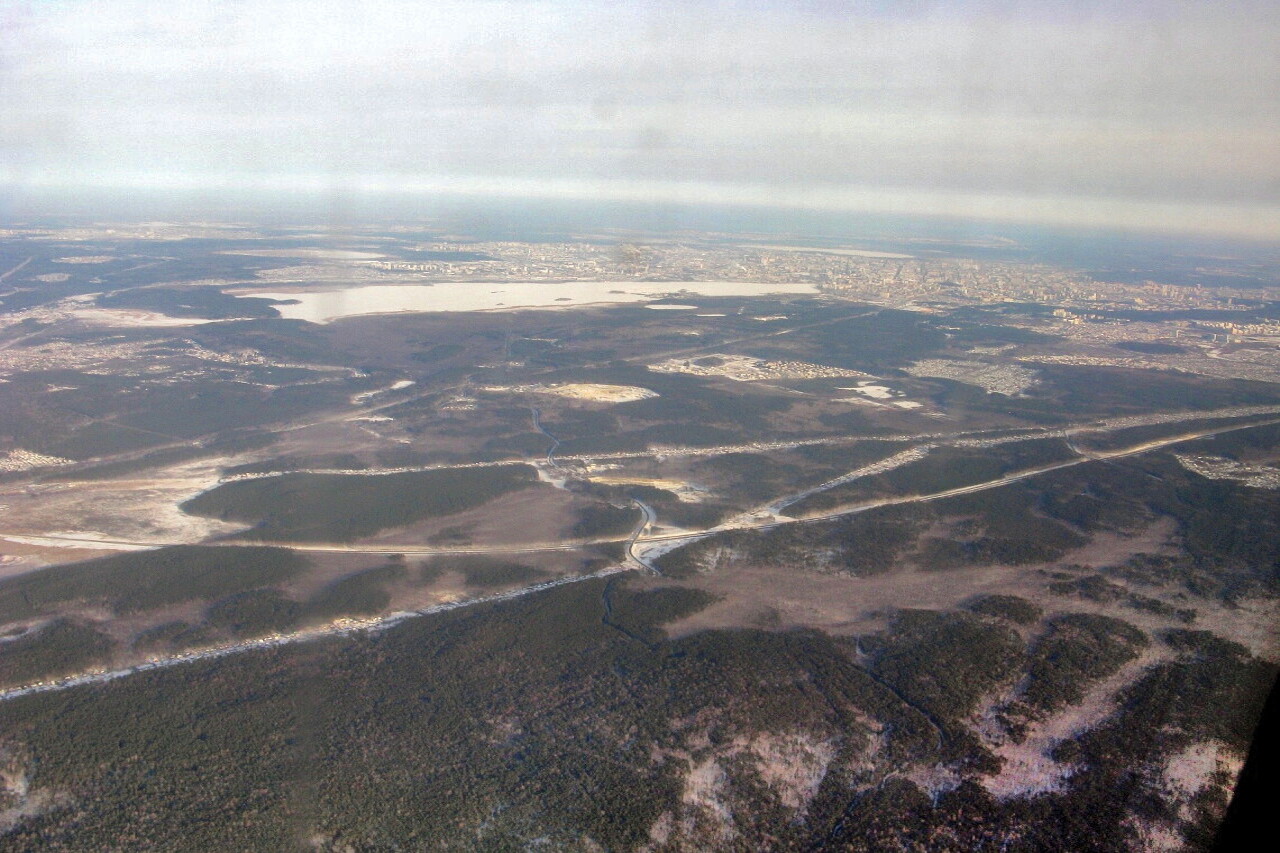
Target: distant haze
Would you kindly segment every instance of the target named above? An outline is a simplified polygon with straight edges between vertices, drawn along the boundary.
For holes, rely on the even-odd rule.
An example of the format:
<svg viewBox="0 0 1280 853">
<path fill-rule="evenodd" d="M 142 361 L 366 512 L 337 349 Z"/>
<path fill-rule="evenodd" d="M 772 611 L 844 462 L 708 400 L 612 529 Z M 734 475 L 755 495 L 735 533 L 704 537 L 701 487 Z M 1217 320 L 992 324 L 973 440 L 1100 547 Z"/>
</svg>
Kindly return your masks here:
<svg viewBox="0 0 1280 853">
<path fill-rule="evenodd" d="M 108 189 L 217 192 L 440 193 L 487 198 L 719 204 L 1199 232 L 1280 239 L 1280 4 L 1273 2 L 813 2 L 369 2 L 272 0 L 156 3 L 127 0 L 0 1 L 0 212 L 13 217 L 42 190 Z"/>
</svg>

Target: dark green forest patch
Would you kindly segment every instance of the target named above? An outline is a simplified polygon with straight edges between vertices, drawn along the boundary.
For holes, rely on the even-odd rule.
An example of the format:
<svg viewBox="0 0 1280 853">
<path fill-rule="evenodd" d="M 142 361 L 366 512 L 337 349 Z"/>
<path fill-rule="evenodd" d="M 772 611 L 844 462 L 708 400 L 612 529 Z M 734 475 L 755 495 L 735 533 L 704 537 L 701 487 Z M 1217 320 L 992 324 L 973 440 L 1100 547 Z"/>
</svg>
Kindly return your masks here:
<svg viewBox="0 0 1280 853">
<path fill-rule="evenodd" d="M 134 650 L 147 653 L 174 652 L 211 645 L 220 638 L 219 632 L 207 623 L 202 622 L 194 625 L 182 620 L 174 620 L 156 625 L 139 632 L 134 638 L 132 644 Z"/>
<path fill-rule="evenodd" d="M 487 558 L 471 558 L 460 566 L 465 582 L 468 586 L 483 588 L 493 588 L 535 581 L 545 576 L 544 572 L 534 567 L 524 564 Z"/>
<path fill-rule="evenodd" d="M 936 503 L 936 511 L 946 516 L 965 519 L 964 527 L 971 533 L 963 537 L 932 537 L 924 540 L 916 560 L 924 569 L 939 570 L 969 565 L 1023 565 L 1053 561 L 1086 544 L 1088 538 L 1059 521 L 1044 516 L 1039 509 L 1039 496 L 1035 489 L 1023 482 L 975 494 L 952 497 Z"/>
<path fill-rule="evenodd" d="M 655 637 L 653 648 L 635 641 L 601 619 L 604 580 L 563 587 L 542 595 L 409 622 L 383 634 L 266 651 L 139 675 L 94 689 L 94 702 L 67 701 L 72 693 L 35 696 L 0 706 L 0 730 L 33 756 L 31 785 L 71 792 L 68 806 L 28 817 L 7 831 L 6 844 L 95 848 L 133 837 L 149 849 L 194 845 L 203 849 L 286 849 L 296 839 L 299 804 L 310 814 L 309 834 L 361 846 L 474 848 L 477 836 L 502 849 L 550 837 L 571 848 L 589 839 L 609 850 L 629 850 L 643 844 L 657 816 L 677 803 L 687 766 L 661 757 L 667 750 L 710 749 L 774 732 L 840 743 L 842 763 L 862 753 L 868 716 L 895 733 L 881 754 L 890 763 L 933 748 L 927 722 L 854 664 L 838 644 L 817 633 L 712 632 L 673 642 L 657 639 L 656 622 L 700 606 L 697 593 L 617 590 L 617 614 L 635 632 Z M 792 823 L 769 788 L 752 784 L 751 766 L 725 761 L 735 809 L 750 832 L 779 832 L 792 843 L 821 838 L 841 817 L 849 795 L 845 786 L 823 787 L 801 823 Z"/>
<path fill-rule="evenodd" d="M 158 312 L 173 317 L 192 317 L 214 319 L 236 318 L 240 319 L 278 317 L 279 313 L 272 305 L 272 300 L 254 297 L 237 297 L 224 293 L 216 287 L 202 286 L 179 288 L 157 287 L 128 289 L 100 296 L 96 301 L 100 307 L 114 309 L 140 309 Z"/>
<path fill-rule="evenodd" d="M 1020 625 L 1032 624 L 1039 620 L 1043 614 L 1043 609 L 1038 605 L 1019 596 L 999 594 L 984 594 L 967 603 L 968 609 L 980 614 L 1005 619 Z"/>
<path fill-rule="evenodd" d="M 1168 635 L 1180 658 L 1153 670 L 1121 696 L 1121 711 L 1058 756 L 1076 768 L 1062 791 L 998 801 L 974 782 L 986 769 L 959 724 L 988 691 L 1008 685 L 1027 669 L 1021 643 L 1009 629 L 970 613 L 903 611 L 887 633 L 861 638 L 872 670 L 854 664 L 853 642 L 813 632 L 710 631 L 673 641 L 662 637 L 660 624 L 706 604 L 702 594 L 664 588 L 641 591 L 616 578 L 560 587 L 546 593 L 405 622 L 383 633 L 274 649 L 145 673 L 93 687 L 0 703 L 4 746 L 23 756 L 31 790 L 54 789 L 69 795 L 60 807 L 20 817 L 1 837 L 11 847 L 98 849 L 130 837 L 146 848 L 286 849 L 297 840 L 299 811 L 306 813 L 308 836 L 357 848 L 428 847 L 518 849 L 549 839 L 562 848 L 638 849 L 664 811 L 678 816 L 691 768 L 716 761 L 721 796 L 739 840 L 752 849 L 893 849 L 945 835 L 967 849 L 981 849 L 992 833 L 1036 849 L 1124 849 L 1132 838 L 1127 807 L 1144 791 L 1144 772 L 1189 743 L 1216 738 L 1236 748 L 1247 744 L 1272 670 L 1242 649 L 1193 631 Z M 802 814 L 784 806 L 742 745 L 780 737 L 833 745 L 829 766 Z M 900 777 L 901 768 L 953 761 L 966 780 L 955 790 L 931 796 Z M 701 850 L 719 846 L 720 825 L 697 820 L 687 841 Z"/>
<path fill-rule="evenodd" d="M 1024 643 L 1012 629 L 985 621 L 965 612 L 943 612 L 919 610 L 900 611 L 887 634 L 861 638 L 861 644 L 873 660 L 873 670 L 911 702 L 922 707 L 939 720 L 954 723 L 972 713 L 980 699 L 997 687 L 1011 683 L 1023 670 Z"/>
<path fill-rule="evenodd" d="M 680 587 L 662 587 L 641 591 L 632 590 L 629 586 L 615 581 L 606 585 L 603 597 L 606 622 L 627 634 L 648 643 L 656 643 L 666 637 L 660 626 L 701 610 L 715 601 L 716 597 L 702 590 Z"/>
<path fill-rule="evenodd" d="M 641 517 L 640 509 L 633 505 L 620 506 L 607 503 L 599 503 L 584 507 L 579 510 L 577 519 L 567 533 L 570 537 L 582 539 L 599 538 L 613 536 L 621 538 L 628 536 L 636 527 Z"/>
<path fill-rule="evenodd" d="M 393 562 L 386 565 L 358 572 L 336 581 L 321 589 L 299 608 L 298 619 L 302 621 L 325 621 L 344 616 L 364 616 L 373 615 L 385 610 L 390 603 L 391 597 L 387 587 L 408 577 L 408 569 L 401 563 Z"/>
<path fill-rule="evenodd" d="M 537 484 L 534 468 L 516 464 L 489 468 L 453 469 L 381 475 L 295 474 L 226 483 L 185 502 L 181 509 L 192 514 L 255 525 L 244 536 L 255 539 L 286 541 L 352 541 L 388 528 L 406 525 L 423 519 L 453 514 L 482 505 L 500 495 Z"/>
<path fill-rule="evenodd" d="M 83 670 L 87 666 L 108 660 L 116 643 L 107 635 L 84 623 L 67 619 L 58 619 L 26 635 L 0 645 L 0 684 L 24 684 L 36 679 L 47 679 Z"/>
<path fill-rule="evenodd" d="M 253 636 L 288 630 L 296 624 L 302 610 L 298 603 L 274 589 L 259 589 L 236 594 L 215 602 L 206 609 L 205 618 L 208 624 L 240 637 Z M 162 632 L 147 639 L 171 641 L 177 634 L 170 636 Z"/>
<path fill-rule="evenodd" d="M 694 468 L 696 472 L 727 481 L 722 491 L 743 502 L 757 502 L 767 500 L 785 492 L 792 486 L 802 471 L 800 466 L 781 462 L 768 455 L 758 453 L 737 452 L 707 457 L 695 463 Z"/>
<path fill-rule="evenodd" d="M 1115 672 L 1125 663 L 1135 658 L 1150 643 L 1145 634 L 1127 622 L 1106 616 L 1073 612 L 1053 619 L 1047 633 L 1033 643 L 1030 654 L 1029 680 L 1023 693 L 1023 700 L 1038 712 L 1050 713 L 1081 701 L 1089 685 Z"/>
<path fill-rule="evenodd" d="M 214 599 L 245 590 L 281 583 L 301 573 L 308 564 L 301 556 L 285 549 L 266 547 L 229 547 L 176 546 L 149 551 L 132 552 L 76 563 L 55 566 L 0 581 L 0 621 L 11 621 L 53 611 L 62 605 L 73 603 L 105 604 L 118 614 L 138 612 L 189 600 Z"/>
</svg>

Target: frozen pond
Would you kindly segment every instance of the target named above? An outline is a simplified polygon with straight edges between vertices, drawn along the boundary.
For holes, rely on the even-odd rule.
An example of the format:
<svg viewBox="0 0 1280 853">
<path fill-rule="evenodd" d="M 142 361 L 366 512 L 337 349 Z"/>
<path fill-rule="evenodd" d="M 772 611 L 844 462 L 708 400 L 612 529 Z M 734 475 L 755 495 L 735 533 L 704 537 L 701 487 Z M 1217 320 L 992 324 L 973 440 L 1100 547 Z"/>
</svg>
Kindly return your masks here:
<svg viewBox="0 0 1280 853">
<path fill-rule="evenodd" d="M 236 295 L 294 302 L 275 306 L 284 318 L 320 323 L 357 315 L 409 312 L 462 312 L 527 308 L 557 308 L 601 304 L 644 303 L 676 295 L 685 300 L 693 297 L 758 296 L 769 294 L 815 294 L 814 285 L 803 283 L 726 282 L 647 282 L 573 281 L 569 282 L 454 282 L 425 285 L 371 285 L 343 289 L 288 292 L 236 290 Z"/>
</svg>

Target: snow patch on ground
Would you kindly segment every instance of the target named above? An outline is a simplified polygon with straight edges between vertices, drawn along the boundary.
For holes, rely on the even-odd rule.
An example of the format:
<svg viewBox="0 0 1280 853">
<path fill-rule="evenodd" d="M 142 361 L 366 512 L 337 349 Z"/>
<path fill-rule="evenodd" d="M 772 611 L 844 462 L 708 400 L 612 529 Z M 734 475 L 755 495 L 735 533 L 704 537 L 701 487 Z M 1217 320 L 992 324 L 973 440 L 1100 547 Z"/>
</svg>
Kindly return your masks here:
<svg viewBox="0 0 1280 853">
<path fill-rule="evenodd" d="M 961 784 L 962 778 L 951 769 L 939 764 L 935 764 L 913 770 L 904 777 L 909 780 L 935 800 L 942 795 L 955 789 Z"/>
<path fill-rule="evenodd" d="M 29 758 L 24 751 L 8 745 L 0 745 L 0 801 L 5 807 L 0 809 L 0 831 L 5 831 L 23 821 L 62 806 L 69 804 L 70 798 L 63 793 L 52 789 L 31 787 L 28 771 Z"/>
<path fill-rule="evenodd" d="M 1011 396 L 1019 396 L 1038 382 L 1038 371 L 1007 363 L 998 364 L 975 361 L 944 359 L 924 359 L 916 362 L 904 370 L 912 376 L 948 379 L 982 388 L 989 393 Z"/>
<path fill-rule="evenodd" d="M 1180 801 L 1188 801 L 1213 783 L 1215 775 L 1224 774 L 1234 781 L 1243 766 L 1243 760 L 1224 745 L 1213 740 L 1190 745 L 1182 751 L 1168 758 L 1161 773 L 1161 782 L 1168 793 Z"/>
<path fill-rule="evenodd" d="M 1188 470 L 1209 479 L 1235 481 L 1249 487 L 1267 489 L 1280 489 L 1280 468 L 1263 465 L 1252 465 L 1223 457 L 1174 454 L 1181 465 Z"/>
<path fill-rule="evenodd" d="M 564 383 L 553 385 L 492 386 L 480 388 L 481 391 L 503 393 L 527 393 L 542 394 L 571 399 L 605 403 L 622 403 L 658 397 L 657 393 L 647 388 L 636 386 L 583 383 Z"/>
<path fill-rule="evenodd" d="M 189 317 L 175 317 L 156 312 L 137 309 L 115 309 L 95 307 L 78 308 L 70 313 L 78 320 L 92 325 L 111 327 L 181 327 L 208 324 L 215 321 L 208 319 Z"/>
<path fill-rule="evenodd" d="M 767 734 L 758 735 L 748 747 L 756 758 L 756 766 L 761 777 L 777 794 L 783 805 L 802 813 L 815 796 L 836 753 L 835 745 L 830 740 L 819 740 L 807 733 Z"/>
<path fill-rule="evenodd" d="M 541 387 L 541 393 L 573 399 L 610 403 L 621 403 L 653 398 L 660 396 L 650 389 L 637 386 L 613 385 L 586 383 L 568 383 Z"/>
<path fill-rule="evenodd" d="M 1004 762 L 1000 774 L 983 778 L 982 785 L 994 796 L 1000 799 L 1027 797 L 1060 789 L 1063 782 L 1074 774 L 1077 766 L 1059 762 L 1051 754 L 1060 743 L 1072 739 L 1094 728 L 1113 714 L 1116 709 L 1115 697 L 1124 688 L 1138 680 L 1149 668 L 1170 658 L 1172 652 L 1153 645 L 1136 659 L 1121 667 L 1117 672 L 1093 685 L 1082 701 L 1030 726 L 1021 744 L 1008 740 L 994 727 L 980 724 L 974 728 Z"/>
<path fill-rule="evenodd" d="M 726 840 L 731 839 L 736 833 L 733 824 L 732 812 L 724 800 L 727 790 L 727 776 L 717 760 L 713 758 L 694 765 L 686 776 L 680 802 L 694 812 L 685 819 L 683 829 L 687 835 L 694 835 L 696 831 L 697 816 L 709 819 L 715 826 L 720 837 Z"/>
<path fill-rule="evenodd" d="M 0 455 L 0 472 L 18 472 L 43 467 L 61 466 L 74 464 L 73 460 L 16 448 Z"/>
<path fill-rule="evenodd" d="M 677 373 L 702 376 L 717 376 L 736 381 L 748 381 L 825 378 L 870 378 L 868 374 L 859 371 L 799 361 L 776 361 L 756 358 L 750 356 L 715 353 L 693 359 L 675 358 L 649 365 L 650 370 L 661 373 Z"/>
<path fill-rule="evenodd" d="M 708 495 L 707 490 L 699 485 L 679 480 L 638 476 L 628 476 L 624 474 L 617 475 L 588 475 L 584 478 L 593 482 L 606 485 L 639 485 L 648 486 L 672 492 L 681 502 L 690 503 L 701 503 Z"/>
</svg>

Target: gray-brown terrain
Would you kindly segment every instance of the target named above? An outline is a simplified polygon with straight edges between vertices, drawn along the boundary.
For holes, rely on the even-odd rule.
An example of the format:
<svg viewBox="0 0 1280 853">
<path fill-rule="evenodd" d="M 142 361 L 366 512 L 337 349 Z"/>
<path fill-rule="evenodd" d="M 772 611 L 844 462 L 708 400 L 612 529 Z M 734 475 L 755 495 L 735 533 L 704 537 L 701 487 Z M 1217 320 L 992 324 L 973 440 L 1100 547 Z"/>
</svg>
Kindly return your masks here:
<svg viewBox="0 0 1280 853">
<path fill-rule="evenodd" d="M 902 240 L 788 246 L 685 233 L 678 238 L 579 234 L 548 243 L 465 239 L 417 227 L 370 228 L 339 240 L 309 229 L 202 226 L 11 228 L 0 246 L 0 845 L 15 849 L 185 848 L 701 850 L 705 849 L 1206 850 L 1222 817 L 1280 658 L 1280 265 L 1262 250 L 1187 259 L 1177 281 L 1040 263 L 1025 249 Z"/>
</svg>

